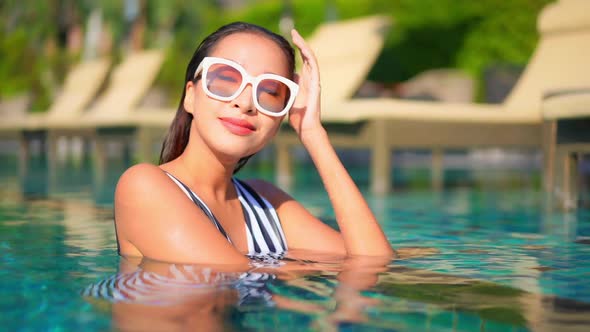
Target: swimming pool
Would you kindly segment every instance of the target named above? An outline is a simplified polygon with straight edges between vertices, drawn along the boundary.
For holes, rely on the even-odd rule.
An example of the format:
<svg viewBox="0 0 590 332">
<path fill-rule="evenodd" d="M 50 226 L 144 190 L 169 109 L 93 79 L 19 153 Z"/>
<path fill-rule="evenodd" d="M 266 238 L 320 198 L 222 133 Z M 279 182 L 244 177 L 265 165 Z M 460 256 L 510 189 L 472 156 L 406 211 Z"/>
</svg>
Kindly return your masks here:
<svg viewBox="0 0 590 332">
<path fill-rule="evenodd" d="M 247 275 L 235 272 L 214 272 L 206 267 L 172 266 L 164 264 L 145 264 L 138 270 L 137 263 L 117 257 L 112 218 L 112 193 L 114 184 L 124 165 L 111 162 L 106 177 L 98 182 L 84 161 L 62 165 L 52 177 L 33 161 L 26 178 L 18 178 L 15 159 L 2 157 L 0 169 L 0 288 L 0 326 L 7 331 L 49 330 L 53 331 L 158 330 L 188 329 L 285 330 L 509 331 L 547 330 L 574 331 L 590 328 L 590 212 L 587 208 L 565 214 L 545 208 L 543 195 L 531 188 L 503 189 L 492 186 L 481 190 L 457 188 L 441 192 L 425 190 L 403 190 L 386 197 L 367 197 L 391 242 L 400 252 L 401 258 L 382 265 L 361 261 L 342 261 L 309 253 L 308 259 L 290 262 L 294 269 L 285 273 L 262 267 Z M 312 179 L 294 189 L 293 194 L 315 213 L 334 224 L 327 198 Z M 135 300 L 122 299 L 135 289 Z"/>
</svg>

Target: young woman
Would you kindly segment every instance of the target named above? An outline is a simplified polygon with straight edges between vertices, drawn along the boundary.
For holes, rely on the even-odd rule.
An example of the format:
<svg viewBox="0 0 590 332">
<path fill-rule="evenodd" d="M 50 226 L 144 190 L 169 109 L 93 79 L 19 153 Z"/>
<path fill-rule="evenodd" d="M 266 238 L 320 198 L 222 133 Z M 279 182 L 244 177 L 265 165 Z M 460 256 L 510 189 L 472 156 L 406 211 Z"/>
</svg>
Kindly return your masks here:
<svg viewBox="0 0 590 332">
<path fill-rule="evenodd" d="M 293 42 L 299 48 L 303 62 L 299 76 L 294 74 L 294 50 L 284 38 L 256 25 L 238 22 L 224 26 L 204 39 L 195 52 L 187 68 L 183 95 L 163 146 L 159 166 L 141 164 L 131 167 L 120 178 L 115 195 L 115 225 L 120 254 L 127 256 L 136 256 L 170 262 L 206 264 L 248 264 L 250 257 L 281 256 L 289 249 L 302 249 L 342 255 L 392 256 L 393 251 L 378 223 L 361 194 L 337 156 L 320 121 L 320 81 L 318 64 L 312 51 L 296 31 L 292 31 Z M 272 141 L 285 115 L 311 157 L 321 177 L 334 209 L 340 232 L 335 231 L 312 215 L 297 201 L 270 183 L 258 180 L 240 181 L 232 176 L 250 157 Z"/>
</svg>

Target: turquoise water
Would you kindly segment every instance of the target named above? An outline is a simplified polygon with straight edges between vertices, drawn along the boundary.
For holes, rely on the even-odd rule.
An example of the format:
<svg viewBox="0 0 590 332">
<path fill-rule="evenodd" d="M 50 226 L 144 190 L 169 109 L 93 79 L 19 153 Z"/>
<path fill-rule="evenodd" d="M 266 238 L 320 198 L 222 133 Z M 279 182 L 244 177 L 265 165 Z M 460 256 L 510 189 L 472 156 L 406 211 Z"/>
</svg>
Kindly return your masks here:
<svg viewBox="0 0 590 332">
<path fill-rule="evenodd" d="M 513 174 L 514 178 L 524 179 L 518 189 L 504 189 L 498 185 L 462 187 L 461 178 L 474 178 L 472 173 L 459 173 L 448 181 L 459 184 L 441 192 L 405 187 L 386 197 L 366 196 L 391 242 L 399 252 L 400 258 L 383 264 L 362 260 L 343 261 L 308 253 L 307 259 L 287 262 L 294 269 L 288 273 L 273 267 L 258 269 L 249 276 L 221 271 L 204 283 L 204 276 L 212 273 L 208 268 L 183 266 L 127 261 L 117 256 L 112 217 L 112 194 L 117 177 L 127 165 L 112 159 L 105 175 L 100 177 L 92 173 L 88 160 L 64 163 L 51 175 L 47 174 L 42 160 L 32 160 L 26 177 L 18 177 L 15 158 L 0 157 L 0 291 L 0 329 L 19 331 L 191 330 L 200 329 L 252 330 L 437 331 L 578 331 L 590 327 L 590 213 L 587 208 L 568 213 L 551 210 L 542 194 L 537 191 L 537 178 L 526 172 Z M 299 184 L 291 193 L 326 222 L 335 225 L 328 201 L 309 167 L 300 167 L 298 174 Z M 156 277 L 162 281 L 146 295 L 133 301 L 113 301 L 112 296 L 123 287 L 114 279 L 138 281 Z M 263 177 L 273 178 L 264 165 L 249 165 L 245 177 L 262 172 Z M 412 170 L 397 170 L 396 181 L 409 183 L 415 180 L 406 177 Z M 171 268 L 185 276 L 190 272 L 201 277 L 182 281 L 170 273 Z M 366 170 L 354 170 L 362 185 L 366 185 Z"/>
</svg>

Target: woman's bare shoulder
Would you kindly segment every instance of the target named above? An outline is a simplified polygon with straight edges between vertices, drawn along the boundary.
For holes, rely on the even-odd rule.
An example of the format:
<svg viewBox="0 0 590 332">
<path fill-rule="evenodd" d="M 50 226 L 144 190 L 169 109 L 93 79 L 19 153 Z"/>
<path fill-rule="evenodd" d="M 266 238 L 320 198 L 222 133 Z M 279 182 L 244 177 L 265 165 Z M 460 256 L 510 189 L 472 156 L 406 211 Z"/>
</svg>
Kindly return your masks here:
<svg viewBox="0 0 590 332">
<path fill-rule="evenodd" d="M 205 215 L 193 202 L 166 174 L 163 169 L 153 165 L 145 164 L 140 164 L 130 168 L 120 177 L 115 194 L 115 223 L 122 254 L 148 257 L 156 260 L 176 262 L 210 263 L 226 260 L 233 262 L 243 261 L 244 257 L 234 248 L 227 241 Z"/>
<path fill-rule="evenodd" d="M 184 195 L 174 182 L 170 179 L 162 169 L 154 165 L 145 163 L 135 165 L 126 170 L 120 177 L 115 190 L 115 211 L 116 215 L 123 210 L 130 209 L 134 210 L 138 209 L 147 210 L 151 210 L 173 205 L 185 203 Z"/>
<path fill-rule="evenodd" d="M 117 201 L 118 196 L 126 196 L 139 193 L 144 193 L 157 194 L 157 189 L 154 193 L 154 189 L 160 188 L 167 185 L 170 180 L 163 170 L 157 166 L 146 163 L 142 163 L 133 166 L 126 170 L 120 177 L 116 187 L 115 198 Z"/>
</svg>

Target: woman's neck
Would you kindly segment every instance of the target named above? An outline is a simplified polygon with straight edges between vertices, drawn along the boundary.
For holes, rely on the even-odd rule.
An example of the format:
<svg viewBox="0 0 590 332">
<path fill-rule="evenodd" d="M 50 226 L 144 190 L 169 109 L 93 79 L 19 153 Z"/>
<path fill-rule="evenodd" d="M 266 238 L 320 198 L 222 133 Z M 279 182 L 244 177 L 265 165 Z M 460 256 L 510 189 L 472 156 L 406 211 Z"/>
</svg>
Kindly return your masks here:
<svg viewBox="0 0 590 332">
<path fill-rule="evenodd" d="M 231 179 L 236 162 L 228 161 L 224 160 L 216 155 L 201 142 L 195 142 L 195 140 L 191 140 L 183 152 L 177 159 L 170 163 L 174 170 L 191 189 L 195 190 L 201 195 L 220 201 L 228 200 L 234 197 L 235 195 Z"/>
</svg>

